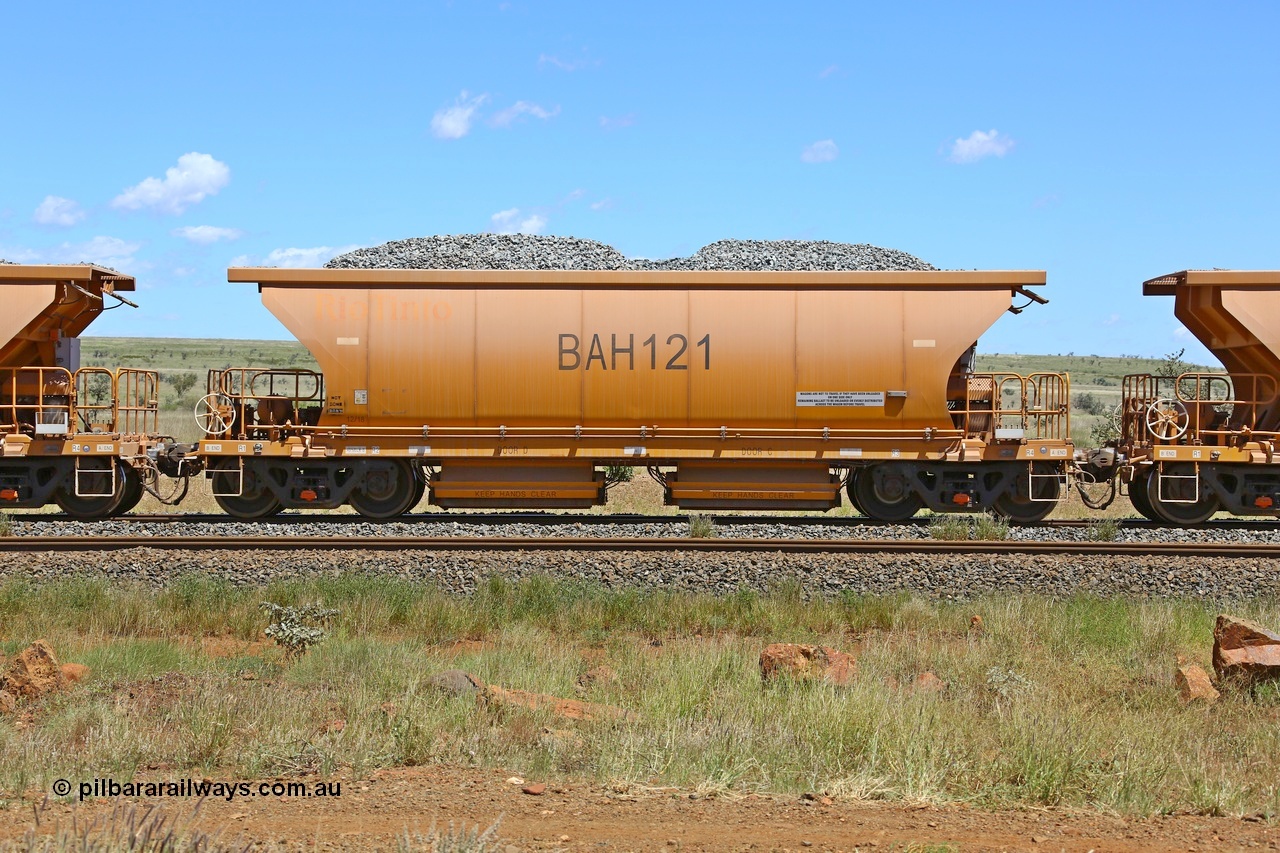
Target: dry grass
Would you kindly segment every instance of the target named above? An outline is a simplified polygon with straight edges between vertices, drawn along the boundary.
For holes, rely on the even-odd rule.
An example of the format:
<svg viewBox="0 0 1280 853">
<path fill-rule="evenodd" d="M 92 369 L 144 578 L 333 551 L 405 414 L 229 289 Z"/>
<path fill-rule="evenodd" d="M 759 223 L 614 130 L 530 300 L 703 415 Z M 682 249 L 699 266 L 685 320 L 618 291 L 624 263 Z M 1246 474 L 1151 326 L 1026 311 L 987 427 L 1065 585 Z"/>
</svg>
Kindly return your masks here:
<svg viewBox="0 0 1280 853">
<path fill-rule="evenodd" d="M 93 667 L 88 683 L 31 709 L 36 724 L 24 730 L 0 721 L 0 791 L 43 790 L 54 778 L 127 777 L 153 765 L 251 777 L 316 773 L 358 778 L 378 767 L 430 763 L 500 766 L 539 776 L 572 776 L 723 791 L 825 791 L 834 796 L 1006 806 L 1035 804 L 1080 806 L 1142 814 L 1187 810 L 1215 814 L 1280 813 L 1280 691 L 1230 696 L 1213 708 L 1179 705 L 1171 680 L 1176 654 L 1207 666 L 1213 611 L 1200 602 L 1133 602 L 1080 598 L 1056 602 L 1032 596 L 995 596 L 960 605 L 904 596 L 806 601 L 793 583 L 765 596 L 746 591 L 725 597 L 606 589 L 540 578 L 513 585 L 492 579 L 468 600 L 396 580 L 350 575 L 246 591 L 194 577 L 163 593 L 91 581 L 0 585 L 0 647 L 10 654 L 41 635 L 64 657 Z M 604 661 L 622 678 L 593 686 L 586 698 L 634 710 L 633 722 L 577 724 L 570 738 L 544 732 L 567 727 L 544 711 L 481 711 L 470 700 L 442 697 L 423 688 L 426 675 L 455 665 L 500 685 L 572 697 L 580 674 Z M 857 653 L 860 671 L 852 688 L 760 688 L 758 651 L 772 641 L 820 642 Z M 250 646 L 265 627 L 257 605 L 264 598 L 284 604 L 317 603 L 341 609 L 332 637 L 290 666 L 274 648 Z M 1256 601 L 1240 607 L 1242 615 L 1280 625 L 1280 605 Z M 950 685 L 943 694 L 917 693 L 909 685 L 926 669 Z M 987 627 L 980 637 L 967 631 L 975 613 Z"/>
</svg>

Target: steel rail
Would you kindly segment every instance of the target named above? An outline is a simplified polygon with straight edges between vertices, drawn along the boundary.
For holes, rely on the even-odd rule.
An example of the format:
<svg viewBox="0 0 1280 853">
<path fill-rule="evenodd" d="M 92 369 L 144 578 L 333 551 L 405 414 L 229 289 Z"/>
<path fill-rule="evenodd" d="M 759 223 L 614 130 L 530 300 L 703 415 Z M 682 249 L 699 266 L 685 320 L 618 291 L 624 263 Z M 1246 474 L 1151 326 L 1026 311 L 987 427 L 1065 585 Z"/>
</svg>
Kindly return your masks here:
<svg viewBox="0 0 1280 853">
<path fill-rule="evenodd" d="M 256 536 L 131 536 L 109 537 L 60 536 L 46 537 L 18 536 L 0 539 L 0 553 L 99 552 L 142 548 L 169 551 L 288 551 L 311 550 L 348 551 L 424 550 L 429 551 L 566 551 L 835 554 L 1073 555 L 1280 558 L 1280 544 L 1262 544 L 1002 541 L 733 539 L 563 537 L 383 537 L 377 536 L 325 537 Z"/>
<path fill-rule="evenodd" d="M 86 521 L 72 518 L 64 514 L 39 512 L 10 514 L 13 521 L 68 524 L 90 524 L 102 522 L 196 524 L 247 524 L 281 526 L 316 523 L 342 525 L 367 524 L 371 525 L 445 523 L 502 525 L 507 524 L 525 524 L 551 526 L 573 524 L 596 525 L 688 524 L 689 514 L 655 515 L 633 514 L 586 514 L 508 511 L 486 512 L 440 512 L 408 514 L 385 520 L 369 519 L 354 513 L 320 512 L 285 513 L 251 521 L 216 513 L 171 513 L 133 514 Z M 939 517 L 914 518 L 899 522 L 881 522 L 862 516 L 833 517 L 821 516 L 714 515 L 716 526 L 733 526 L 757 524 L 804 527 L 926 527 Z M 1116 519 L 1122 529 L 1147 530 L 1280 531 L 1280 519 L 1225 519 L 1188 526 L 1176 526 L 1143 519 Z M 1103 519 L 1049 519 L 1026 526 L 1035 528 L 1064 529 L 1084 528 L 1099 524 Z M 963 519 L 971 516 L 962 513 L 943 517 Z"/>
</svg>

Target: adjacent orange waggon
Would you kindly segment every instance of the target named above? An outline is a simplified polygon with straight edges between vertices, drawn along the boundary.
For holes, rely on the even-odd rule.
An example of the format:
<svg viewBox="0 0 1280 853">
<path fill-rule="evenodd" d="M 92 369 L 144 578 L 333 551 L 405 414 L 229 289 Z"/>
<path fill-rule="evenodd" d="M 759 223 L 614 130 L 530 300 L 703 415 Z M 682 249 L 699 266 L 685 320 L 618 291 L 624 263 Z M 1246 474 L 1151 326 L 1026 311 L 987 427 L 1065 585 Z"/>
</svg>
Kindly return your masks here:
<svg viewBox="0 0 1280 853">
<path fill-rule="evenodd" d="M 233 516 L 262 517 L 288 507 L 349 505 L 370 518 L 392 518 L 415 506 L 429 488 L 431 503 L 447 508 L 505 507 L 578 508 L 603 503 L 617 466 L 644 467 L 663 485 L 668 503 L 706 509 L 830 509 L 845 495 L 866 515 L 883 520 L 906 519 L 924 506 L 937 511 L 992 511 L 1019 522 L 1039 521 L 1065 496 L 1070 459 L 1068 380 L 1064 375 L 975 373 L 975 342 L 1000 316 L 1043 300 L 1030 289 L 1045 284 L 1044 271 L 765 272 L 408 270 L 231 268 L 229 281 L 258 283 L 265 306 L 313 353 L 321 371 L 239 367 L 211 372 L 197 417 L 206 436 L 197 447 L 220 505 Z"/>
<path fill-rule="evenodd" d="M 1185 373 L 1179 376 L 1130 375 L 1124 378 L 1120 440 L 1116 443 L 1121 479 L 1128 482 L 1130 501 L 1139 512 L 1156 521 L 1192 525 L 1206 520 L 1221 509 L 1236 515 L 1278 515 L 1280 506 L 1280 271 L 1188 270 L 1154 278 L 1143 284 L 1144 295 L 1174 296 L 1174 314 L 1226 368 L 1220 373 Z"/>
<path fill-rule="evenodd" d="M 0 409 L 0 508 L 41 507 L 54 502 L 71 516 L 86 518 L 104 517 L 132 509 L 148 490 L 175 503 L 181 496 L 175 488 L 167 497 L 156 492 L 162 470 L 176 474 L 183 463 L 167 454 L 176 444 L 158 433 L 158 374 L 148 370 L 80 367 L 79 335 L 105 309 L 133 302 L 118 294 L 134 290 L 134 278 L 93 265 L 0 265 Z"/>
</svg>

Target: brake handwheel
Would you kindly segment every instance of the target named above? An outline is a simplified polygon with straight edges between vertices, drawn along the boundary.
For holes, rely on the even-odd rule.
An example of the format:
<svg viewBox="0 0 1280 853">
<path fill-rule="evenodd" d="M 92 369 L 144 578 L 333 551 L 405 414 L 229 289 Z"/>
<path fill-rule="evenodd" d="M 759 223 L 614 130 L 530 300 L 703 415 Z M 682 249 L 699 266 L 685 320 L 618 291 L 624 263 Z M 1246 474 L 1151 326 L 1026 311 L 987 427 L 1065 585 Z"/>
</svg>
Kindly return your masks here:
<svg viewBox="0 0 1280 853">
<path fill-rule="evenodd" d="M 195 405 L 194 412 L 197 425 L 206 435 L 213 436 L 223 435 L 231 428 L 233 419 L 230 407 L 222 403 L 222 394 L 213 393 L 206 395 L 198 400 Z"/>
<path fill-rule="evenodd" d="M 1164 440 L 1172 440 L 1181 437 L 1187 430 L 1189 423 L 1189 414 L 1187 408 L 1181 401 L 1171 398 L 1158 398 L 1147 407 L 1145 421 L 1148 432 L 1155 437 Z"/>
</svg>

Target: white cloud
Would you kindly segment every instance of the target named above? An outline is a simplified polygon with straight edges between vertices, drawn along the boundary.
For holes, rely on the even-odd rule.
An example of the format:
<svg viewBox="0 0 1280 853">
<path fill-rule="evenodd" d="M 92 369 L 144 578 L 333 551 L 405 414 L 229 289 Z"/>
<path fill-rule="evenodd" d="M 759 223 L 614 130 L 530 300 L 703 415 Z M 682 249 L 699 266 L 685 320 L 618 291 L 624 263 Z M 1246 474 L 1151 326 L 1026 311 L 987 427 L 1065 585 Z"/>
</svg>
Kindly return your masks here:
<svg viewBox="0 0 1280 853">
<path fill-rule="evenodd" d="M 206 225 L 186 226 L 172 230 L 171 235 L 182 237 L 192 242 L 206 245 L 222 240 L 234 240 L 243 236 L 243 232 L 237 229 Z"/>
<path fill-rule="evenodd" d="M 43 225 L 71 226 L 84 219 L 86 214 L 76 201 L 49 194 L 36 209 L 34 213 L 34 221 Z"/>
<path fill-rule="evenodd" d="M 818 141 L 806 147 L 801 154 L 801 160 L 806 163 L 816 164 L 834 161 L 839 155 L 839 149 L 835 142 L 830 139 Z"/>
<path fill-rule="evenodd" d="M 216 194 L 229 183 L 230 167 L 207 154 L 191 152 L 178 157 L 177 166 L 168 168 L 163 179 L 148 177 L 140 183 L 125 190 L 110 203 L 112 207 L 130 210 L 149 208 L 159 212 L 177 215 L 211 195 Z"/>
<path fill-rule="evenodd" d="M 590 203 L 589 207 L 591 211 L 599 212 L 611 209 L 614 205 L 612 198 L 604 198 L 598 201 Z"/>
<path fill-rule="evenodd" d="M 228 266 L 234 267 L 255 266 L 270 266 L 288 268 L 321 268 L 329 259 L 361 247 L 353 244 L 348 246 L 335 247 L 323 246 L 307 248 L 291 248 L 274 249 L 263 258 L 247 254 L 241 254 L 234 257 L 228 262 Z"/>
<path fill-rule="evenodd" d="M 41 258 L 40 253 L 36 251 L 19 247 L 14 247 L 0 247 L 0 258 L 11 263 L 18 263 L 23 264 L 40 262 Z"/>
<path fill-rule="evenodd" d="M 840 70 L 839 66 L 835 64 L 831 64 L 822 70 L 818 75 L 819 79 L 824 79 L 839 71 Z"/>
<path fill-rule="evenodd" d="M 474 115 L 480 106 L 488 101 L 488 95 L 483 93 L 474 97 L 469 97 L 467 91 L 463 90 L 453 106 L 442 108 L 433 115 L 431 122 L 431 131 L 437 138 L 450 140 L 463 138 L 470 131 Z"/>
<path fill-rule="evenodd" d="M 96 236 L 89 240 L 79 243 L 63 243 L 45 254 L 44 262 L 55 263 L 72 263 L 87 262 L 123 270 L 127 272 L 129 268 L 135 265 L 134 256 L 143 244 L 109 236 Z"/>
<path fill-rule="evenodd" d="M 507 128 L 520 116 L 526 114 L 542 120 L 547 120 L 559 114 L 561 108 L 557 106 L 550 111 L 537 104 L 521 100 L 509 107 L 494 114 L 490 121 L 493 126 Z"/>
<path fill-rule="evenodd" d="M 948 158 L 952 163 L 963 164 L 973 163 L 990 156 L 1003 157 L 1014 147 L 1015 141 L 1006 136 L 1002 136 L 996 129 L 985 132 L 976 129 L 966 138 L 955 140 Z"/>
<path fill-rule="evenodd" d="M 540 54 L 538 60 L 537 64 L 540 69 L 545 67 L 550 66 L 562 71 L 573 72 L 591 66 L 597 65 L 600 63 L 586 58 L 574 60 L 564 60 L 554 55 Z"/>
<path fill-rule="evenodd" d="M 355 245 L 349 245 L 341 247 L 322 246 L 309 248 L 288 248 L 272 250 L 264 260 L 263 265 L 290 268 L 306 268 L 321 267 L 326 262 L 336 256 L 353 250 L 360 247 Z"/>
<path fill-rule="evenodd" d="M 546 217 L 536 214 L 524 215 L 519 208 L 511 208 L 491 215 L 491 221 L 497 233 L 504 234 L 536 234 L 546 227 L 547 223 Z"/>
<path fill-rule="evenodd" d="M 64 242 L 55 247 L 44 249 L 0 248 L 0 256 L 12 262 L 39 264 L 74 264 L 86 262 L 128 271 L 136 271 L 139 266 L 147 266 L 136 261 L 134 256 L 143 244 L 139 242 L 133 242 L 110 236 L 96 236 L 80 243 Z"/>
<path fill-rule="evenodd" d="M 627 114 L 616 117 L 612 117 L 602 116 L 599 121 L 600 126 L 606 130 L 614 130 L 629 127 L 635 124 L 636 119 L 634 114 Z"/>
</svg>

